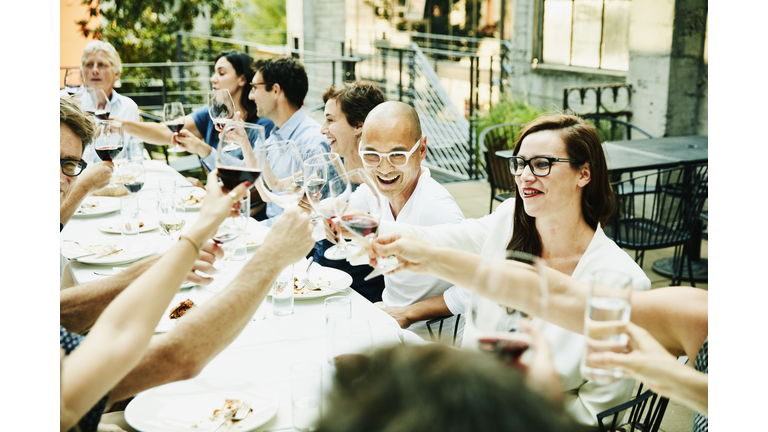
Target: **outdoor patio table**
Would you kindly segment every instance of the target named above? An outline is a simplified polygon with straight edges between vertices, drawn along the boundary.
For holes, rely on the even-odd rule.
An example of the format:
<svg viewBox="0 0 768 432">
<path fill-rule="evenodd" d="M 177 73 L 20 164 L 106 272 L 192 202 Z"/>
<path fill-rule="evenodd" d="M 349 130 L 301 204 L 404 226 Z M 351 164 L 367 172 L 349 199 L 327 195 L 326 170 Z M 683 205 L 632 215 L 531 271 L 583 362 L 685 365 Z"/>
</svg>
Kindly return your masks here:
<svg viewBox="0 0 768 432">
<path fill-rule="evenodd" d="M 273 316 L 268 299 L 266 305 L 266 319 L 250 321 L 239 336 L 204 368 L 195 380 L 209 380 L 213 378 L 228 378 L 244 380 L 274 392 L 280 402 L 277 414 L 257 431 L 291 430 L 291 393 L 289 368 L 292 363 L 309 360 L 323 364 L 323 386 L 326 391 L 331 388 L 334 369 L 326 360 L 325 309 L 324 298 L 296 300 L 293 315 Z M 397 344 L 399 327 L 396 320 L 356 292 L 352 290 L 348 293 L 333 294 L 349 297 L 352 301 L 352 317 L 368 317 L 374 346 Z M 120 235 L 103 233 L 96 228 L 101 222 L 119 220 L 119 212 L 85 218 L 73 218 L 61 233 L 61 239 L 98 243 L 110 240 L 119 241 Z M 140 212 L 150 218 L 156 218 L 156 193 L 161 179 L 175 179 L 182 183 L 183 177 L 165 164 L 155 161 L 145 161 L 146 172 L 145 189 L 139 192 Z M 61 258 L 66 267 L 63 273 L 74 283 L 79 284 L 104 279 L 93 271 L 110 271 L 113 266 L 95 266 Z M 173 299 L 177 304 L 181 295 L 201 304 L 215 294 L 200 285 L 182 291 Z M 225 284 L 234 278 L 255 253 L 253 249 L 248 251 L 245 261 L 229 261 L 227 273 L 218 282 Z M 158 242 L 161 252 L 171 246 L 168 237 L 161 238 L 158 230 L 138 234 L 138 240 L 143 244 Z M 401 330 L 405 343 L 426 344 L 420 337 L 408 330 Z M 198 218 L 199 210 L 185 212 L 187 230 Z M 120 267 L 130 266 L 123 263 Z"/>
</svg>

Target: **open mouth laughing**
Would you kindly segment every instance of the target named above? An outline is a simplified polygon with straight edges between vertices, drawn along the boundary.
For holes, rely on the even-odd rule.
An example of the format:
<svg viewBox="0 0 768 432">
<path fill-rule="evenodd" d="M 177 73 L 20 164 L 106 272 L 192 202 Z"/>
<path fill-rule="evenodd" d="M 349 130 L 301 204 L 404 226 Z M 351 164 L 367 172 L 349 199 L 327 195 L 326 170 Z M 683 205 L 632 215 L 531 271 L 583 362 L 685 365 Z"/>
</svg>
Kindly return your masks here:
<svg viewBox="0 0 768 432">
<path fill-rule="evenodd" d="M 543 194 L 544 193 L 540 191 L 532 188 L 523 188 L 523 198 L 528 198 L 536 196 Z"/>
<path fill-rule="evenodd" d="M 395 183 L 400 177 L 400 174 L 398 174 L 393 177 L 382 177 L 381 175 L 377 174 L 376 175 L 376 176 L 379 182 L 384 185 L 391 185 Z"/>
</svg>

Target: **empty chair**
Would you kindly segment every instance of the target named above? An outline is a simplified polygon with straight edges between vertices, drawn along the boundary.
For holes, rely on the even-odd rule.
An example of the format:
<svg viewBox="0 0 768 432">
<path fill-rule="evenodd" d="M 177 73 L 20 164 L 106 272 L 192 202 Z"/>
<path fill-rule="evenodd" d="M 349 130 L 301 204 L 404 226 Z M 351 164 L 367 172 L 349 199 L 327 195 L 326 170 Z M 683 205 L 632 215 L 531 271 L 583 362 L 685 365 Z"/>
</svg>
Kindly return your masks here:
<svg viewBox="0 0 768 432">
<path fill-rule="evenodd" d="M 491 195 L 489 212 L 493 211 L 493 200 L 502 202 L 514 195 L 514 179 L 509 168 L 508 161 L 495 155 L 495 151 L 514 149 L 516 135 L 524 124 L 516 123 L 506 123 L 488 127 L 480 133 L 479 141 L 484 149 L 484 155 L 488 180 L 491 187 Z"/>
<path fill-rule="evenodd" d="M 431 338 L 432 342 L 441 342 L 443 328 L 444 326 L 444 321 L 455 316 L 451 315 L 435 318 L 431 320 L 427 321 L 426 325 Z M 461 314 L 457 314 L 455 317 L 453 333 L 452 341 L 451 345 L 455 346 L 456 340 L 461 319 Z M 432 327 L 438 324 L 439 322 L 439 326 L 437 331 L 438 335 L 435 337 Z"/>
<path fill-rule="evenodd" d="M 645 251 L 674 246 L 675 263 L 681 263 L 680 257 L 686 252 L 685 245 L 692 236 L 695 223 L 700 215 L 708 193 L 708 169 L 706 163 L 665 169 L 613 183 L 613 188 L 616 193 L 617 205 L 616 213 L 605 226 L 605 234 L 623 248 L 635 251 L 635 260 L 642 266 Z M 671 285 L 679 285 L 682 274 L 682 265 L 675 264 L 673 271 Z M 687 260 L 690 273 L 691 263 Z"/>
<path fill-rule="evenodd" d="M 650 134 L 632 123 L 609 116 L 597 114 L 586 114 L 581 116 L 584 120 L 589 120 L 596 126 L 602 142 L 609 141 L 616 141 L 631 140 L 633 130 L 649 138 L 655 138 Z"/>
<path fill-rule="evenodd" d="M 612 432 L 616 431 L 629 432 L 637 431 L 648 432 L 658 432 L 662 419 L 668 405 L 669 399 L 660 396 L 649 390 L 641 394 L 643 386 L 640 384 L 636 397 L 630 401 L 604 411 L 597 414 L 598 424 L 600 432 Z M 620 423 L 619 415 L 630 408 L 629 416 L 626 418 L 626 422 Z M 606 425 L 603 420 L 609 418 L 610 424 Z"/>
</svg>

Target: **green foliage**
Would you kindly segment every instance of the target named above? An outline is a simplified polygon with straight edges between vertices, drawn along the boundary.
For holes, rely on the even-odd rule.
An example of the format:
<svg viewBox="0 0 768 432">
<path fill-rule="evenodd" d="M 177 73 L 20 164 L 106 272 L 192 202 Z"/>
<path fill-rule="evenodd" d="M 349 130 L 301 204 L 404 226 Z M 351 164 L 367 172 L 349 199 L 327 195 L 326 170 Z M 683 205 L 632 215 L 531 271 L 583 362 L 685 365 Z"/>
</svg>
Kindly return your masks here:
<svg viewBox="0 0 768 432">
<path fill-rule="evenodd" d="M 286 17 L 286 0 L 244 0 L 242 18 L 238 24 L 238 28 L 243 29 L 245 39 L 249 41 L 270 45 L 281 45 L 286 43 L 285 32 L 287 28 Z"/>
<path fill-rule="evenodd" d="M 508 98 L 498 103 L 496 106 L 491 107 L 488 113 L 478 116 L 477 123 L 477 132 L 478 136 L 485 129 L 491 126 L 504 123 L 527 123 L 545 113 L 545 110 L 530 105 L 524 101 L 516 101 Z"/>
</svg>

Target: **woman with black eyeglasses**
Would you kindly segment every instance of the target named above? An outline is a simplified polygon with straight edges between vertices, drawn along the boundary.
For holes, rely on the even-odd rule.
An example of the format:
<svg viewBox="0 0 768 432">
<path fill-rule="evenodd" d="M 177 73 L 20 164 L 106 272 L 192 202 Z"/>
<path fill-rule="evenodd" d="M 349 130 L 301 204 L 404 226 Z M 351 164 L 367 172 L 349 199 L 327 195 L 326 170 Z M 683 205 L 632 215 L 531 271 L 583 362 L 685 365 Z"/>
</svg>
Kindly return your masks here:
<svg viewBox="0 0 768 432">
<path fill-rule="evenodd" d="M 373 245 L 396 241 L 397 234 L 385 235 L 399 231 L 412 233 L 435 245 L 493 257 L 503 256 L 504 250 L 516 250 L 543 257 L 548 266 L 574 278 L 587 282 L 594 271 L 607 268 L 623 272 L 633 277 L 635 290 L 650 288 L 650 281 L 639 266 L 611 240 L 607 238 L 600 226 L 605 223 L 614 211 L 615 201 L 600 140 L 594 126 L 573 115 L 551 115 L 538 118 L 524 127 L 516 143 L 509 167 L 515 177 L 515 198 L 505 201 L 492 214 L 480 219 L 467 219 L 459 224 L 420 227 L 384 222 L 380 225 L 380 239 Z M 596 413 L 627 401 L 633 388 L 633 381 L 625 379 L 605 386 L 582 378 L 579 367 L 584 347 L 584 337 L 550 323 L 543 323 L 544 332 L 552 348 L 555 366 L 562 382 L 564 407 L 579 423 L 592 426 L 597 424 Z M 469 292 L 463 289 L 449 289 L 444 295 L 445 303 L 453 313 L 463 313 L 467 307 Z M 509 289 L 515 289 L 511 280 Z"/>
</svg>

